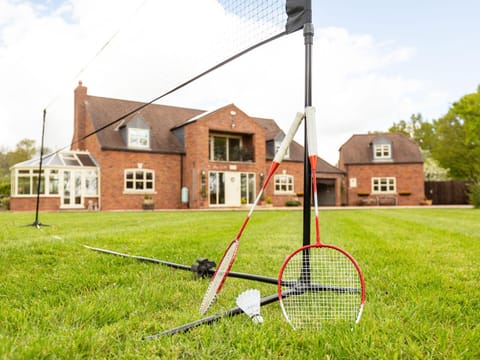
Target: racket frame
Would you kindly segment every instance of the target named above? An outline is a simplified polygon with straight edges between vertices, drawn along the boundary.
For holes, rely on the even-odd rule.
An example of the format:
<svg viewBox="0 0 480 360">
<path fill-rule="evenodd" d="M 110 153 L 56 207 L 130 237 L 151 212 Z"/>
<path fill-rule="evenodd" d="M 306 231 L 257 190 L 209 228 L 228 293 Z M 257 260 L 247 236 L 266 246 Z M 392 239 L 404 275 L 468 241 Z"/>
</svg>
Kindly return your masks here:
<svg viewBox="0 0 480 360">
<path fill-rule="evenodd" d="M 308 157 L 310 165 L 310 173 L 313 191 L 315 218 L 315 236 L 316 240 L 315 244 L 307 244 L 291 253 L 284 261 L 279 271 L 277 291 L 282 312 L 286 320 L 293 326 L 284 305 L 283 301 L 284 295 L 288 293 L 288 297 L 298 295 L 297 290 L 287 286 L 288 292 L 282 288 L 289 282 L 283 280 L 283 274 L 287 265 L 293 257 L 302 252 L 302 268 L 299 280 L 295 284 L 304 283 L 311 284 L 310 273 L 310 249 L 328 248 L 339 252 L 349 259 L 354 266 L 358 274 L 361 288 L 361 296 L 359 309 L 354 323 L 359 323 L 363 310 L 366 296 L 365 291 L 365 284 L 363 274 L 358 263 L 349 253 L 337 246 L 325 244 L 321 244 L 319 220 L 318 199 L 316 177 L 317 155 L 317 140 L 315 116 L 315 108 L 308 105 L 305 109 L 305 122 Z M 331 291 L 346 292 L 352 289 L 347 289 L 327 287 L 320 285 L 317 291 Z M 303 291 L 313 291 L 309 289 Z"/>
<path fill-rule="evenodd" d="M 264 182 L 256 198 L 242 224 L 240 229 L 235 238 L 228 246 L 213 276 L 212 277 L 201 304 L 199 312 L 203 315 L 215 300 L 217 295 L 221 290 L 235 261 L 238 250 L 240 238 L 265 190 L 270 181 L 270 180 L 282 161 L 291 142 L 292 142 L 295 135 L 301 122 L 305 116 L 303 113 L 298 112 L 293 121 L 275 156 Z"/>
</svg>

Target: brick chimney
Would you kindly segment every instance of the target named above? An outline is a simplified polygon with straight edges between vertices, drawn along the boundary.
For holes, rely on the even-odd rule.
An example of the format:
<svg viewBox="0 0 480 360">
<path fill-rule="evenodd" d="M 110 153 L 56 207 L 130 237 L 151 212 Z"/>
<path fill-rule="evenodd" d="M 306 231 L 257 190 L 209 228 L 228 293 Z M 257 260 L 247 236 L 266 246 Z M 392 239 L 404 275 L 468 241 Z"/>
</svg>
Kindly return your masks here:
<svg viewBox="0 0 480 360">
<path fill-rule="evenodd" d="M 87 150 L 85 144 L 85 140 L 81 140 L 86 134 L 86 112 L 85 103 L 87 99 L 87 87 L 82 86 L 82 81 L 79 81 L 78 85 L 74 91 L 74 130 L 71 147 L 71 150 Z"/>
</svg>

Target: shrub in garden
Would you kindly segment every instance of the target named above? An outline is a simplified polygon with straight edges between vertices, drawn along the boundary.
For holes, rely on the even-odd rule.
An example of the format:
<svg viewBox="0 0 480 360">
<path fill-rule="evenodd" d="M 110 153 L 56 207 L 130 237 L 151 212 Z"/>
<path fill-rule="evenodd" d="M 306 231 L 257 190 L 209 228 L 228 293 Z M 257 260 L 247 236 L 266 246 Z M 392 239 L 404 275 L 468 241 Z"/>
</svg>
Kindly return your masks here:
<svg viewBox="0 0 480 360">
<path fill-rule="evenodd" d="M 472 184 L 469 188 L 469 201 L 474 207 L 475 208 L 480 208 L 480 182 L 476 182 L 478 183 Z"/>
</svg>

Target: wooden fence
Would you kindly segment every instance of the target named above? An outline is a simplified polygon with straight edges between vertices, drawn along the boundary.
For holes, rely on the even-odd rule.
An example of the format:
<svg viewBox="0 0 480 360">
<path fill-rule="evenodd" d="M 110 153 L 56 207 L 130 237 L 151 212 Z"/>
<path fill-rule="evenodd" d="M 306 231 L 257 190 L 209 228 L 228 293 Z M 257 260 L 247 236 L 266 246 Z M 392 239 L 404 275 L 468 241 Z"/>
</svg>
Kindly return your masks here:
<svg viewBox="0 0 480 360">
<path fill-rule="evenodd" d="M 425 181 L 425 194 L 426 198 L 431 199 L 433 205 L 454 205 L 467 204 L 469 203 L 468 196 L 468 187 L 469 183 L 465 181 Z"/>
</svg>

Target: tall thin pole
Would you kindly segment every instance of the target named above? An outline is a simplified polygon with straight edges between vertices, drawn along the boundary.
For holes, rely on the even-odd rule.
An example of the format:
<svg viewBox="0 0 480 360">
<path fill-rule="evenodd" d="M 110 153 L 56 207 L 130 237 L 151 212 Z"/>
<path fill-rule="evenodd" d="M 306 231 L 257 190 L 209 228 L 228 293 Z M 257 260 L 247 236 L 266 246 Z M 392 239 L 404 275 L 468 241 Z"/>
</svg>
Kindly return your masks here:
<svg viewBox="0 0 480 360">
<path fill-rule="evenodd" d="M 36 226 L 34 227 L 40 228 L 40 226 L 46 226 L 45 224 L 41 224 L 39 221 L 39 215 L 40 193 L 41 188 L 42 170 L 44 150 L 44 137 L 45 127 L 46 109 L 44 109 L 43 112 L 42 133 L 41 140 L 40 157 L 38 174 L 37 185 L 36 209 L 35 215 L 35 219 L 31 226 Z"/>
<path fill-rule="evenodd" d="M 314 31 L 312 20 L 312 15 L 311 0 L 307 1 L 305 6 L 306 20 L 303 31 L 305 48 L 305 107 L 312 106 L 312 50 Z M 310 244 L 311 223 L 311 189 L 312 185 L 311 180 L 312 178 L 311 169 L 309 165 L 307 133 L 307 126 L 305 120 L 305 132 L 304 130 L 305 137 L 304 142 L 305 146 L 304 165 L 304 195 L 303 218 L 303 245 L 305 246 Z"/>
</svg>

